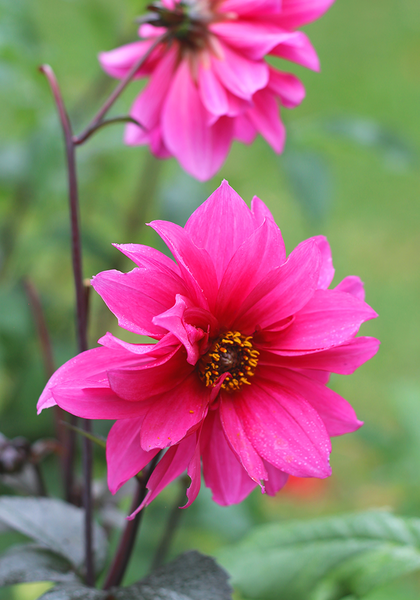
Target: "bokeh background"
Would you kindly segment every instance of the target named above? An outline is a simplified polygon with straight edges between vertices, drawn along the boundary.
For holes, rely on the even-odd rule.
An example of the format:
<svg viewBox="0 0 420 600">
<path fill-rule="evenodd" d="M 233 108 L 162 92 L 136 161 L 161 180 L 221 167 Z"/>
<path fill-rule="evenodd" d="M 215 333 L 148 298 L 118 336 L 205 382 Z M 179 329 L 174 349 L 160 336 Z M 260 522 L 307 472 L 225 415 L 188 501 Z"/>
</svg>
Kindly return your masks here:
<svg viewBox="0 0 420 600">
<path fill-rule="evenodd" d="M 142 224 L 161 217 L 181 223 L 225 178 L 248 203 L 255 194 L 267 202 L 282 230 L 289 253 L 304 237 L 326 234 L 332 247 L 337 282 L 350 273 L 365 280 L 367 299 L 381 317 L 364 325 L 361 333 L 382 339 L 380 353 L 351 377 L 333 376 L 331 386 L 351 402 L 365 425 L 359 432 L 333 440 L 332 464 L 334 475 L 328 480 L 292 480 L 275 499 L 262 497 L 257 490 L 241 505 L 222 509 L 213 503 L 207 490 L 184 515 L 171 554 L 193 547 L 212 554 L 221 546 L 239 538 L 256 524 L 388 506 L 401 515 L 420 516 L 420 176 L 420 3 L 416 0 L 338 0 L 328 13 L 306 29 L 320 56 L 322 71 L 319 75 L 298 67 L 290 68 L 305 82 L 307 97 L 298 109 L 282 112 L 289 133 L 284 154 L 277 157 L 261 138 L 251 147 L 235 144 L 221 172 L 204 185 L 187 176 L 174 160 L 158 162 L 150 158 L 147 148 L 127 148 L 122 145 L 122 124 L 106 128 L 78 151 L 85 278 L 109 268 L 131 269 L 129 262 L 121 259 L 111 243 L 143 242 L 160 247 L 157 237 Z M 30 441 L 54 435 L 51 411 L 35 416 L 35 405 L 46 379 L 39 341 L 22 281 L 28 278 L 39 291 L 50 332 L 57 366 L 75 354 L 73 289 L 69 247 L 68 209 L 61 132 L 47 83 L 36 67 L 47 62 L 55 69 L 76 131 L 81 130 L 115 84 L 100 71 L 96 53 L 136 39 L 135 17 L 141 14 L 144 3 L 132 0 L 0 0 L 0 432 L 9 437 L 25 435 Z M 166 490 L 146 514 L 143 533 L 126 582 L 144 573 L 159 531 L 163 530 L 166 511 L 179 493 L 176 484 Z M 369 600 L 413 600 L 420 597 L 420 578 L 415 575 L 389 584 L 369 595 Z M 105 331 L 119 329 L 98 298 L 92 296 L 89 337 L 92 348 Z M 19 586 L 0 591 L 0 599 L 33 600 L 46 588 L 44 584 Z M 142 82 L 134 82 L 111 113 L 124 115 Z M 54 460 L 47 460 L 42 466 L 51 492 L 60 493 Z M 97 451 L 95 466 L 98 491 L 105 472 L 104 453 Z M 108 424 L 97 423 L 95 431 L 106 436 Z M 0 493 L 15 493 L 3 478 Z M 0 542 L 2 547 L 15 540 L 4 535 Z M 122 498 L 122 509 L 130 502 Z"/>
</svg>

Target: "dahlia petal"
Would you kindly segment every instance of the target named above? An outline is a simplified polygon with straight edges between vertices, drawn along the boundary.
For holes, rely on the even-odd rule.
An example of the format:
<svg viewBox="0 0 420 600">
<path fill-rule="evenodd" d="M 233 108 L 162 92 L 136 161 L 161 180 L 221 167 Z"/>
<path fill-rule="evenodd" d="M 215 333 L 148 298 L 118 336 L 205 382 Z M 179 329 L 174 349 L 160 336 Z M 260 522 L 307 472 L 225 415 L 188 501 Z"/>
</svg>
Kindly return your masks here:
<svg viewBox="0 0 420 600">
<path fill-rule="evenodd" d="M 227 116 L 232 117 L 237 117 L 246 113 L 253 105 L 252 100 L 247 100 L 243 98 L 236 96 L 228 90 L 226 90 L 227 97 L 228 103 L 228 109 Z"/>
<path fill-rule="evenodd" d="M 272 270 L 251 292 L 247 297 L 240 308 L 240 312 L 234 324 L 237 330 L 254 332 L 257 325 L 263 329 L 295 313 L 305 306 L 315 292 L 318 279 L 320 256 L 317 244 L 314 240 L 306 240 L 297 246 L 283 265 Z"/>
<path fill-rule="evenodd" d="M 187 310 L 193 306 L 190 300 L 182 295 L 177 295 L 175 305 L 170 309 L 154 318 L 153 322 L 172 333 L 183 345 L 187 353 L 187 362 L 194 366 L 200 357 L 200 348 L 198 342 L 206 335 L 203 329 L 198 328 L 185 321 L 185 314 Z"/>
<path fill-rule="evenodd" d="M 210 64 L 200 64 L 198 77 L 199 87 L 199 92 L 201 101 L 205 107 L 212 115 L 221 116 L 227 114 L 229 106 L 226 91 L 212 70 Z"/>
<path fill-rule="evenodd" d="M 237 116 L 234 120 L 234 139 L 235 139 L 245 144 L 251 144 L 254 140 L 257 134 L 257 130 L 253 124 L 249 119 L 246 114 Z"/>
<path fill-rule="evenodd" d="M 358 420 L 355 412 L 351 405 L 343 398 L 338 394 L 324 385 L 310 378 L 291 370 L 283 369 L 272 369 L 262 366 L 259 370 L 259 377 L 273 381 L 283 389 L 287 389 L 303 397 L 316 411 L 324 423 L 327 431 L 330 436 L 336 436 L 341 435 L 355 431 L 363 425 L 363 422 Z"/>
<path fill-rule="evenodd" d="M 186 230 L 176 224 L 164 221 L 154 221 L 149 224 L 159 235 L 170 249 L 176 260 L 181 272 L 183 278 L 189 289 L 192 296 L 192 300 L 201 307 L 206 309 L 214 305 L 217 288 L 217 279 L 213 263 L 205 248 L 196 246 Z M 166 309 L 172 308 L 175 300 L 175 295 L 174 300 Z M 186 293 L 187 296 L 191 294 Z"/>
<path fill-rule="evenodd" d="M 273 224 L 272 220 L 265 220 L 251 236 L 247 238 L 233 256 L 226 269 L 220 287 L 217 301 L 216 314 L 219 320 L 225 327 L 230 328 L 232 322 L 240 307 L 239 298 L 246 298 L 247 294 L 274 268 L 279 266 L 279 259 L 282 260 L 284 255 L 284 244 L 278 227 Z"/>
<path fill-rule="evenodd" d="M 145 41 L 139 41 L 125 45 L 110 51 L 99 53 L 98 58 L 101 66 L 106 73 L 111 76 L 120 79 L 124 78 L 137 61 L 148 51 L 154 40 L 147 40 Z M 162 56 L 163 46 L 155 49 L 142 66 L 137 72 L 134 78 L 142 77 L 151 73 Z"/>
<path fill-rule="evenodd" d="M 141 447 L 140 442 L 140 430 L 144 417 L 130 419 L 123 419 L 116 422 L 112 427 L 108 435 L 106 450 L 108 487 L 114 495 L 121 486 L 138 473 L 150 462 L 159 451 L 159 449 L 155 449 L 149 452 L 145 452 Z"/>
<path fill-rule="evenodd" d="M 265 482 L 265 489 L 266 493 L 270 496 L 275 496 L 278 491 L 284 487 L 288 480 L 288 474 L 278 469 L 266 461 L 263 461 L 268 474 L 268 478 Z"/>
<path fill-rule="evenodd" d="M 308 38 L 302 31 L 295 31 L 293 37 L 273 49 L 270 54 L 289 60 L 315 71 L 319 71 L 320 69 L 319 60 L 315 50 Z"/>
<path fill-rule="evenodd" d="M 362 281 L 359 277 L 355 276 L 346 276 L 334 289 L 335 291 L 346 292 L 363 301 L 365 300 L 365 294 L 364 285 Z"/>
<path fill-rule="evenodd" d="M 114 270 L 102 272 L 92 278 L 92 285 L 102 298 L 107 306 L 116 316 L 120 326 L 132 332 L 158 338 L 167 333 L 164 329 L 153 324 L 152 317 L 169 309 L 174 303 L 176 294 L 187 290 L 180 289 L 179 284 L 180 278 L 173 274 L 159 272 L 155 269 L 137 268 L 128 273 L 124 273 Z"/>
<path fill-rule="evenodd" d="M 51 393 L 51 389 L 56 386 L 60 386 L 64 384 L 72 384 L 76 387 L 76 382 L 79 382 L 81 387 L 98 382 L 102 380 L 107 380 L 106 371 L 110 364 L 117 366 L 129 366 L 142 364 L 142 360 L 137 356 L 133 355 L 121 348 L 116 350 L 101 347 L 86 351 L 74 357 L 61 366 L 51 377 L 48 382 L 38 401 L 37 406 L 38 414 L 45 408 L 55 405 L 56 403 Z"/>
<path fill-rule="evenodd" d="M 152 74 L 146 87 L 136 98 L 130 110 L 130 116 L 143 125 L 148 130 L 150 130 L 158 125 L 164 101 L 166 99 L 173 74 L 176 68 L 178 52 L 176 44 L 167 49 Z M 136 125 L 130 125 L 131 128 Z"/>
<path fill-rule="evenodd" d="M 278 387 L 270 382 L 259 380 L 243 390 L 236 400 L 235 409 L 242 423 L 247 436 L 258 453 L 261 457 L 277 468 L 289 474 L 304 477 L 318 477 L 322 478 L 330 475 L 329 456 L 331 448 L 330 440 L 321 418 L 308 402 L 300 395 Z"/>
<path fill-rule="evenodd" d="M 131 353 L 139 355 L 145 358 L 157 358 L 161 356 L 166 355 L 179 346 L 179 340 L 170 334 L 165 335 L 158 343 L 148 344 L 139 344 L 126 342 L 118 338 L 108 331 L 103 337 L 98 340 L 98 343 L 110 349 L 116 350 L 120 350 L 124 349 Z"/>
<path fill-rule="evenodd" d="M 116 395 L 108 386 L 107 382 L 101 386 L 98 384 L 95 386 L 83 388 L 79 387 L 72 387 L 68 384 L 54 387 L 50 390 L 55 401 L 60 407 L 74 415 L 82 418 L 93 419 L 128 419 L 141 417 L 145 415 L 150 407 L 149 401 L 139 402 L 132 402 L 123 400 Z"/>
<path fill-rule="evenodd" d="M 139 367 L 131 368 L 116 368 L 111 364 L 107 374 L 111 389 L 121 398 L 129 401 L 138 402 L 146 400 L 152 396 L 158 395 L 168 392 L 185 380 L 191 372 L 192 368 L 185 360 L 185 352 L 183 348 L 175 350 L 160 358 L 147 363 Z"/>
<path fill-rule="evenodd" d="M 163 108 L 162 117 L 162 132 L 165 145 L 181 164 L 185 170 L 201 181 L 208 179 L 215 174 L 224 161 L 229 151 L 233 134 L 233 125 L 229 119 L 222 117 L 213 125 L 209 127 L 209 114 L 201 101 L 198 89 L 191 77 L 189 66 L 185 60 L 180 64 L 174 77 Z"/>
<path fill-rule="evenodd" d="M 157 268 L 160 272 L 165 272 L 170 274 L 174 273 L 180 277 L 180 274 L 178 266 L 174 261 L 164 254 L 154 248 L 139 244 L 113 244 L 117 249 L 133 261 L 137 266 L 146 268 L 153 267 Z M 179 280 L 181 287 L 183 283 L 181 277 Z"/>
<path fill-rule="evenodd" d="M 255 487 L 256 483 L 249 476 L 228 443 L 224 434 L 217 411 L 212 411 L 206 420 L 204 427 L 208 430 L 202 434 L 206 434 L 208 442 L 204 446 L 202 451 L 203 463 L 203 473 L 206 485 L 212 490 L 212 499 L 220 505 L 225 506 L 241 502 Z"/>
<path fill-rule="evenodd" d="M 369 360 L 378 352 L 380 341 L 372 337 L 361 337 L 354 338 L 349 342 L 323 351 L 295 356 L 283 356 L 277 355 L 272 352 L 262 352 L 259 361 L 260 364 L 276 366 L 294 369 L 318 370 L 346 375 L 351 374 L 364 363 Z"/>
<path fill-rule="evenodd" d="M 257 130 L 277 153 L 282 152 L 285 141 L 285 128 L 280 118 L 279 107 L 275 97 L 268 89 L 264 89 L 257 92 L 253 97 L 254 107 L 247 112 L 248 117 Z"/>
<path fill-rule="evenodd" d="M 231 92 L 235 95 L 246 100 L 251 100 L 255 92 L 265 87 L 268 83 L 269 73 L 267 64 L 262 61 L 256 61 L 250 60 L 244 56 L 223 44 L 222 46 L 224 57 L 220 58 L 212 56 L 211 59 L 212 68 L 223 85 Z"/>
<path fill-rule="evenodd" d="M 295 314 L 295 320 L 288 329 L 282 332 L 275 347 L 288 354 L 298 353 L 302 351 L 325 350 L 349 341 L 357 332 L 362 323 L 376 317 L 377 313 L 368 305 L 348 293 L 338 292 L 334 290 L 316 290 L 315 294 L 301 310 Z"/>
<path fill-rule="evenodd" d="M 197 435 L 193 434 L 184 439 L 181 443 L 169 448 L 163 457 L 156 466 L 147 484 L 147 488 L 149 492 L 146 497 L 137 509 L 128 518 L 132 518 L 146 506 L 151 503 L 153 499 L 157 497 L 162 490 L 185 471 L 194 455 L 197 444 Z"/>
<path fill-rule="evenodd" d="M 219 11 L 226 13 L 236 13 L 239 15 L 246 15 L 259 17 L 265 15 L 272 15 L 277 14 L 280 12 L 283 0 L 226 0 L 219 6 Z"/>
<path fill-rule="evenodd" d="M 207 413 L 211 392 L 203 386 L 196 373 L 192 372 L 184 381 L 172 389 L 170 394 L 166 393 L 153 397 L 153 402 L 145 418 L 141 433 L 141 445 L 144 450 L 148 451 L 154 448 L 164 448 L 175 445 L 183 439 L 191 429 L 195 427 L 203 420 Z"/>
<path fill-rule="evenodd" d="M 282 8 L 279 20 L 284 27 L 294 29 L 309 23 L 317 19 L 328 10 L 335 0 L 282 0 Z"/>
<path fill-rule="evenodd" d="M 305 97 L 305 89 L 301 81 L 297 77 L 292 74 L 280 71 L 270 66 L 269 68 L 270 74 L 269 82 L 267 88 L 277 96 L 279 97 L 281 104 L 287 108 L 293 108 L 299 105 Z"/>
<path fill-rule="evenodd" d="M 253 60 L 260 60 L 275 47 L 287 40 L 295 34 L 291 32 L 283 30 L 267 21 L 251 21 L 240 20 L 232 21 L 226 20 L 213 23 L 209 28 L 216 36 L 227 44 Z"/>
<path fill-rule="evenodd" d="M 235 399 L 233 399 L 227 394 L 222 394 L 219 411 L 221 425 L 228 441 L 249 477 L 255 482 L 259 484 L 263 480 L 267 480 L 267 473 L 262 460 L 245 434 L 242 424 L 235 410 Z"/>
<path fill-rule="evenodd" d="M 331 283 L 335 274 L 335 270 L 333 266 L 332 257 L 330 246 L 325 236 L 320 235 L 312 238 L 317 242 L 321 255 L 321 262 L 319 278 L 318 283 L 318 288 L 323 289 L 327 289 Z"/>
<path fill-rule="evenodd" d="M 221 280 L 228 264 L 236 251 L 253 232 L 257 226 L 254 221 L 251 211 L 239 195 L 230 187 L 228 183 L 224 180 L 211 196 L 191 215 L 185 226 L 185 230 L 189 235 L 196 246 L 205 250 L 211 258 L 217 273 L 217 279 Z M 207 269 L 203 264 L 200 268 Z"/>
<path fill-rule="evenodd" d="M 186 504 L 181 508 L 188 508 L 193 502 L 196 498 L 200 490 L 201 484 L 201 463 L 200 446 L 197 442 L 194 453 L 188 466 L 187 473 L 191 480 L 191 484 L 187 490 L 186 493 L 188 500 Z"/>
<path fill-rule="evenodd" d="M 271 259 L 279 265 L 284 263 L 286 259 L 286 254 L 285 247 L 281 232 L 270 211 L 263 201 L 256 196 L 254 196 L 251 203 L 251 211 L 254 217 L 256 225 L 258 226 L 262 224 L 264 220 L 270 222 L 276 232 L 275 246 L 272 251 L 275 255 L 275 259 Z"/>
</svg>

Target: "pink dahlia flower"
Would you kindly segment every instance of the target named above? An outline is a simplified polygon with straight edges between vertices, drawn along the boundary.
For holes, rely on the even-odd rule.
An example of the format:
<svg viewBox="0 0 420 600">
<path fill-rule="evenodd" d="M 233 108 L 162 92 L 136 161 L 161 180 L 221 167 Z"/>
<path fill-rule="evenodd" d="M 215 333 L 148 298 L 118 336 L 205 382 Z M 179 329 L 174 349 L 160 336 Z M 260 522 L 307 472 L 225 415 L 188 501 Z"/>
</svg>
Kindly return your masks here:
<svg viewBox="0 0 420 600">
<path fill-rule="evenodd" d="M 358 277 L 349 276 L 333 289 L 328 289 L 334 274 L 328 241 L 321 235 L 304 241 L 286 258 L 282 236 L 269 211 L 260 199 L 253 197 L 251 210 L 225 181 L 192 215 L 184 228 L 170 222 L 156 221 L 150 224 L 171 250 L 175 261 L 151 247 L 133 244 L 116 246 L 138 266 L 128 273 L 105 271 L 93 278 L 92 284 L 125 330 L 152 337 L 157 343 L 143 344 L 127 343 L 108 333 L 98 341 L 103 346 L 85 352 L 68 361 L 52 376 L 39 401 L 38 410 L 57 404 L 72 414 L 85 418 L 116 420 L 107 439 L 108 484 L 113 493 L 148 464 L 161 450 L 165 450 L 149 481 L 145 506 L 168 484 L 186 470 L 192 482 L 187 493 L 189 505 L 199 493 L 202 464 L 205 483 L 213 491 L 213 499 L 222 506 L 240 502 L 257 485 L 272 496 L 285 484 L 288 475 L 323 478 L 330 475 L 330 437 L 357 430 L 362 424 L 347 401 L 326 386 L 330 371 L 348 375 L 377 352 L 379 341 L 370 337 L 355 337 L 362 322 L 378 316 L 364 301 L 363 284 Z"/>
<path fill-rule="evenodd" d="M 167 33 L 167 38 L 156 47 L 136 74 L 137 78 L 149 76 L 148 84 L 135 100 L 129 114 L 144 127 L 133 124 L 126 125 L 125 142 L 130 145 L 149 144 L 152 152 L 159 158 L 175 156 L 184 169 L 199 180 L 206 180 L 215 174 L 225 160 L 233 139 L 250 144 L 259 132 L 278 154 L 283 150 L 285 135 L 278 104 L 291 109 L 301 102 L 305 94 L 303 86 L 294 75 L 277 70 L 265 62 L 264 57 L 268 54 L 292 61 L 314 70 L 319 70 L 318 58 L 306 35 L 297 28 L 317 18 L 327 10 L 335 0 L 159 0 L 148 7 L 152 12 L 143 18 L 139 31 L 140 41 L 100 54 L 99 59 L 104 70 L 113 77 L 122 78 L 149 49 L 158 36 Z"/>
</svg>

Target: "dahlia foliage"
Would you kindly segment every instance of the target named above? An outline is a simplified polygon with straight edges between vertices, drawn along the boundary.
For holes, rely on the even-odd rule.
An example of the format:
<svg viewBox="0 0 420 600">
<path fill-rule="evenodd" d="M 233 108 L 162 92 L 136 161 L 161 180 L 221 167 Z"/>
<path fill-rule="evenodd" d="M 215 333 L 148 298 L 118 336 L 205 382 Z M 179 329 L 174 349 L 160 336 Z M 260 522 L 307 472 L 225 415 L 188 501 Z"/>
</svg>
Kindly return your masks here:
<svg viewBox="0 0 420 600">
<path fill-rule="evenodd" d="M 250 209 L 225 181 L 192 215 L 184 228 L 170 222 L 155 221 L 150 224 L 171 250 L 175 261 L 151 247 L 132 244 L 116 246 L 138 266 L 128 273 L 105 271 L 93 278 L 92 284 L 125 330 L 152 337 L 157 343 L 127 343 L 108 333 L 98 341 L 103 346 L 81 353 L 61 367 L 50 379 L 38 403 L 38 411 L 56 404 L 76 416 L 95 419 L 116 419 L 107 439 L 108 484 L 113 493 L 146 466 L 160 451 L 166 450 L 151 476 L 143 506 L 151 502 L 165 486 L 186 470 L 191 479 L 187 507 L 199 493 L 202 464 L 205 483 L 212 491 L 214 500 L 223 506 L 242 501 L 256 485 L 272 496 L 285 484 L 288 475 L 323 478 L 330 475 L 330 437 L 357 430 L 362 424 L 347 401 L 326 386 L 330 372 L 349 374 L 375 354 L 380 343 L 371 337 L 355 337 L 361 324 L 377 315 L 364 301 L 363 283 L 352 275 L 329 290 L 334 273 L 328 242 L 322 235 L 303 241 L 287 258 L 281 233 L 264 203 L 255 196 Z"/>
<path fill-rule="evenodd" d="M 113 77 L 123 78 L 142 56 L 146 54 L 159 36 L 165 35 L 136 74 L 138 78 L 149 76 L 148 84 L 135 100 L 130 114 L 141 126 L 131 123 L 126 127 L 125 140 L 128 145 L 149 144 L 152 151 L 159 158 L 175 156 L 185 170 L 200 180 L 206 180 L 216 173 L 224 161 L 233 139 L 250 144 L 259 132 L 277 153 L 282 151 L 285 138 L 284 127 L 279 114 L 279 104 L 290 109 L 301 103 L 305 93 L 302 83 L 293 75 L 279 70 L 265 62 L 264 57 L 270 55 L 294 62 L 314 70 L 319 70 L 318 58 L 307 36 L 297 28 L 320 17 L 335 0 L 160 0 L 149 5 L 150 12 L 141 20 L 139 35 L 142 40 L 99 55 L 104 70 Z"/>
</svg>

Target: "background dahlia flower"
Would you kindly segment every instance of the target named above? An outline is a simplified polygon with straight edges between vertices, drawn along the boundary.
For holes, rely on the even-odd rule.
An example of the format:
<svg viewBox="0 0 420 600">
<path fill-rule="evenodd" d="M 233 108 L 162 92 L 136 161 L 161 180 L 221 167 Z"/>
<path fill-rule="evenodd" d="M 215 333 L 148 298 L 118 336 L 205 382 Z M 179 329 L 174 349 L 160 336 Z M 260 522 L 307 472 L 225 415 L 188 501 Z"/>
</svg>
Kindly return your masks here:
<svg viewBox="0 0 420 600">
<path fill-rule="evenodd" d="M 116 419 L 107 439 L 108 484 L 113 493 L 145 467 L 160 450 L 167 449 L 151 476 L 143 505 L 150 503 L 166 485 L 186 470 L 192 481 L 187 493 L 189 505 L 199 493 L 202 464 L 205 483 L 213 492 L 213 500 L 222 505 L 240 502 L 257 485 L 272 496 L 286 483 L 288 473 L 300 477 L 329 477 L 330 437 L 357 430 L 361 425 L 349 403 L 326 386 L 330 371 L 348 375 L 377 352 L 379 341 L 369 337 L 355 337 L 361 324 L 377 315 L 364 301 L 363 283 L 356 277 L 349 276 L 333 289 L 328 289 L 334 274 L 328 241 L 321 235 L 304 241 L 286 258 L 282 236 L 267 207 L 255 196 L 250 209 L 225 181 L 191 216 L 184 228 L 170 222 L 156 221 L 150 224 L 171 250 L 175 261 L 151 247 L 133 244 L 116 246 L 138 265 L 131 272 L 105 271 L 93 278 L 92 284 L 125 330 L 152 337 L 157 343 L 141 344 L 126 343 L 109 333 L 99 340 L 102 346 L 83 353 L 70 360 L 52 376 L 38 403 L 38 411 L 56 404 L 79 417 L 98 419 Z"/>
<path fill-rule="evenodd" d="M 156 47 L 137 73 L 136 77 L 150 76 L 147 86 L 137 97 L 130 111 L 131 116 L 144 127 L 128 123 L 125 134 L 125 142 L 130 145 L 149 144 L 152 152 L 159 158 L 175 156 L 184 169 L 199 180 L 206 180 L 216 173 L 226 158 L 233 139 L 250 144 L 259 132 L 277 153 L 282 152 L 286 133 L 279 114 L 279 104 L 292 109 L 301 102 L 305 94 L 303 85 L 294 75 L 277 70 L 265 62 L 264 56 L 268 54 L 292 61 L 314 70 L 319 70 L 318 58 L 306 35 L 297 28 L 316 19 L 328 9 L 334 0 L 160 0 L 149 5 L 150 12 L 143 19 L 138 33 L 142 40 L 99 55 L 99 60 L 104 70 L 113 77 L 123 78 L 152 45 L 158 36 L 167 33 L 165 40 Z"/>
</svg>

